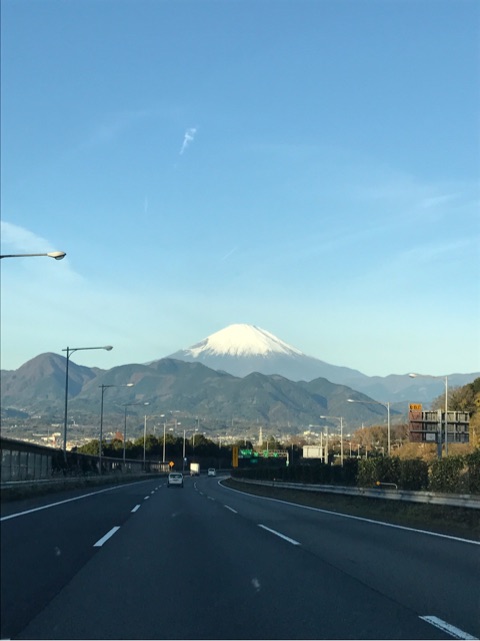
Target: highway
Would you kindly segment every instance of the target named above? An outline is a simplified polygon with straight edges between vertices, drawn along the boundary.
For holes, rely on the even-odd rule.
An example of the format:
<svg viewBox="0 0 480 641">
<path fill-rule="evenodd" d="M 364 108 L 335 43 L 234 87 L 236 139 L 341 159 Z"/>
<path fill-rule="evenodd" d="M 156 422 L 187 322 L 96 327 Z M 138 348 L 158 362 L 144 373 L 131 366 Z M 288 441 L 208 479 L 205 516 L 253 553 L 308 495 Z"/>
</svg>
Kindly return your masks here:
<svg viewBox="0 0 480 641">
<path fill-rule="evenodd" d="M 245 494 L 221 486 L 221 478 L 185 477 L 185 488 L 167 488 L 164 477 L 98 490 L 76 490 L 2 505 L 1 530 L 1 639 L 423 639 L 480 638 L 480 545 L 476 542 L 386 525 Z"/>
</svg>

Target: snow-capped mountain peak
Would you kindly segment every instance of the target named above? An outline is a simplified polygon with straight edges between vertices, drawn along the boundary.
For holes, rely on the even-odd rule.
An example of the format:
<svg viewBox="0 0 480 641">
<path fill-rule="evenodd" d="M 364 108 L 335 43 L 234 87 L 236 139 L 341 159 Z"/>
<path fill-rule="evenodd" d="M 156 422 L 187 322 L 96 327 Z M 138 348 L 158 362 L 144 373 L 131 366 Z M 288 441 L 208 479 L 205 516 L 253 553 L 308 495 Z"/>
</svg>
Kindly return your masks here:
<svg viewBox="0 0 480 641">
<path fill-rule="evenodd" d="M 295 381 L 303 380 L 309 381 L 319 377 L 326 378 L 332 382 L 340 381 L 343 385 L 349 374 L 354 381 L 366 376 L 358 372 L 347 368 L 334 366 L 306 355 L 269 332 L 253 325 L 243 324 L 232 324 L 186 349 L 170 354 L 169 359 L 200 363 L 212 369 L 221 371 L 237 377 L 245 377 L 254 372 L 267 375 L 276 374 Z"/>
<path fill-rule="evenodd" d="M 185 350 L 185 354 L 193 358 L 197 358 L 208 355 L 217 356 L 255 356 L 292 355 L 302 355 L 301 351 L 289 345 L 267 331 L 255 326 L 246 324 L 233 324 L 211 335 L 189 348 Z"/>
</svg>

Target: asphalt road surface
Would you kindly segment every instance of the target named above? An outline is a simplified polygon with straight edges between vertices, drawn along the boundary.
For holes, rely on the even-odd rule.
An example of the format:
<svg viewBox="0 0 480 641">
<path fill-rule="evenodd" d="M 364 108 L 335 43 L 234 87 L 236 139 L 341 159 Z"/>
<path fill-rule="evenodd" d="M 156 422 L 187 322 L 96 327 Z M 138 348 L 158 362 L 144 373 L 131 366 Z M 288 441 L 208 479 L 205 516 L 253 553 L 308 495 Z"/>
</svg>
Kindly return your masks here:
<svg viewBox="0 0 480 641">
<path fill-rule="evenodd" d="M 222 487 L 220 478 L 186 477 L 184 488 L 167 488 L 164 477 L 96 491 L 70 491 L 57 495 L 3 504 L 1 534 L 1 639 L 423 639 L 480 638 L 480 542 L 431 534 L 253 496 Z"/>
</svg>

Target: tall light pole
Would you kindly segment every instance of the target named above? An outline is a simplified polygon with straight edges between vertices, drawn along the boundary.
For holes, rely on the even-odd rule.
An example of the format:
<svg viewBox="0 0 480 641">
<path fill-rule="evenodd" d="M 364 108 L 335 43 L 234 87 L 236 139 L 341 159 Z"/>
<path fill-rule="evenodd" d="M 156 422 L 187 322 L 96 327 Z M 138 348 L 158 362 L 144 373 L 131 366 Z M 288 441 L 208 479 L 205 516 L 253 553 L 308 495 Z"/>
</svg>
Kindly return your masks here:
<svg viewBox="0 0 480 641">
<path fill-rule="evenodd" d="M 199 431 L 198 427 L 194 429 L 193 436 L 193 453 L 194 455 L 195 441 L 195 434 Z"/>
<path fill-rule="evenodd" d="M 176 450 L 177 438 L 177 427 L 181 425 L 182 423 L 175 418 L 174 419 L 174 427 L 170 427 L 169 430 L 175 438 L 175 448 Z M 183 459 L 182 470 L 184 470 L 185 464 L 185 431 L 184 429 L 183 450 L 184 454 L 183 455 Z M 166 426 L 166 424 L 164 424 L 164 429 Z"/>
<path fill-rule="evenodd" d="M 147 416 L 145 413 L 144 420 L 144 435 L 143 456 L 143 468 L 145 472 L 146 466 L 146 430 L 147 420 Z M 149 402 L 144 402 L 144 405 L 149 405 Z"/>
<path fill-rule="evenodd" d="M 166 419 L 165 415 L 162 415 L 159 417 L 164 418 L 163 435 L 163 456 L 162 460 L 164 464 L 165 463 L 166 449 L 165 443 L 166 435 Z"/>
<path fill-rule="evenodd" d="M 76 351 L 91 350 L 103 349 L 109 351 L 113 349 L 113 347 L 109 345 L 108 346 L 94 347 L 86 347 L 68 348 L 62 349 L 62 351 L 66 352 L 66 370 L 65 393 L 64 416 L 63 452 L 66 461 L 67 435 L 67 423 L 68 401 L 68 393 L 69 371 L 69 361 L 71 354 Z"/>
<path fill-rule="evenodd" d="M 344 462 L 343 445 L 343 417 L 329 416 L 321 415 L 320 418 L 323 419 L 333 419 L 338 420 L 340 421 L 341 439 L 341 465 L 342 467 Z"/>
<path fill-rule="evenodd" d="M 182 467 L 183 472 L 185 469 L 185 463 L 186 445 L 186 431 L 184 428 L 183 433 L 183 450 Z"/>
<path fill-rule="evenodd" d="M 424 378 L 444 379 L 445 389 L 445 418 L 444 422 L 445 442 L 445 455 L 448 456 L 448 376 L 439 376 L 429 375 L 414 373 L 410 373 L 408 377 L 415 378 L 419 377 Z M 442 437 L 441 424 L 440 422 L 439 438 L 438 457 L 441 458 L 442 450 Z"/>
<path fill-rule="evenodd" d="M 135 405 L 147 405 L 150 403 L 146 402 L 132 402 L 130 403 L 125 403 L 123 404 L 124 408 L 124 428 L 123 451 L 123 461 L 125 467 L 126 459 L 126 445 L 127 423 L 127 407 Z"/>
<path fill-rule="evenodd" d="M 347 401 L 354 403 L 375 404 L 383 405 L 382 406 L 387 408 L 387 455 L 390 456 L 391 444 L 391 430 L 390 407 L 390 402 L 383 403 L 378 401 L 370 400 L 369 401 L 352 399 L 348 398 Z"/>
<path fill-rule="evenodd" d="M 99 386 L 101 389 L 101 406 L 100 429 L 99 454 L 99 473 L 102 474 L 102 451 L 103 429 L 103 418 L 104 396 L 105 391 L 107 388 L 118 387 L 131 387 L 135 384 L 131 383 L 121 385 L 117 385 L 111 384 L 107 385 L 103 384 Z"/>
<path fill-rule="evenodd" d="M 57 251 L 45 253 L 21 254 L 0 255 L 0 259 L 7 258 L 35 257 L 44 256 L 53 258 L 56 260 L 62 260 L 66 256 L 66 252 Z"/>
</svg>

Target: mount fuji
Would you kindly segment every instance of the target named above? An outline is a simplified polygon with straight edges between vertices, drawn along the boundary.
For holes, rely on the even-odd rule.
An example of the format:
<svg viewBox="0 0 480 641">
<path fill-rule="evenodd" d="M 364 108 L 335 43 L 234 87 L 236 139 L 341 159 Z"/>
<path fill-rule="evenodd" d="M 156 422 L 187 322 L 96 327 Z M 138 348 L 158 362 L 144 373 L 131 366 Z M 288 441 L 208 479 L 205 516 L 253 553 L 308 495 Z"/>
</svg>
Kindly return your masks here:
<svg viewBox="0 0 480 641">
<path fill-rule="evenodd" d="M 366 375 L 357 370 L 342 366 L 333 365 L 303 353 L 298 349 L 286 343 L 269 332 L 254 325 L 242 324 L 233 324 L 209 336 L 193 346 L 170 355 L 169 358 L 190 362 L 199 362 L 212 369 L 224 371 L 234 376 L 242 378 L 254 372 L 269 375 L 280 375 L 294 382 L 303 381 L 309 382 L 318 378 L 324 378 L 332 383 L 349 387 L 380 401 L 404 402 L 429 402 L 441 394 L 444 388 L 443 380 L 427 379 L 412 379 L 406 374 L 394 374 L 384 377 Z M 461 386 L 471 382 L 480 375 L 479 373 L 465 374 L 456 373 L 448 375 L 451 386 Z"/>
<path fill-rule="evenodd" d="M 268 375 L 277 374 L 294 381 L 308 381 L 321 377 L 326 378 L 331 382 L 355 387 L 356 383 L 369 377 L 356 370 L 329 364 L 307 355 L 265 330 L 253 325 L 243 324 L 233 324 L 211 335 L 190 347 L 171 354 L 169 358 L 190 362 L 200 362 L 213 370 L 222 370 L 237 377 L 244 377 L 254 372 Z"/>
</svg>

